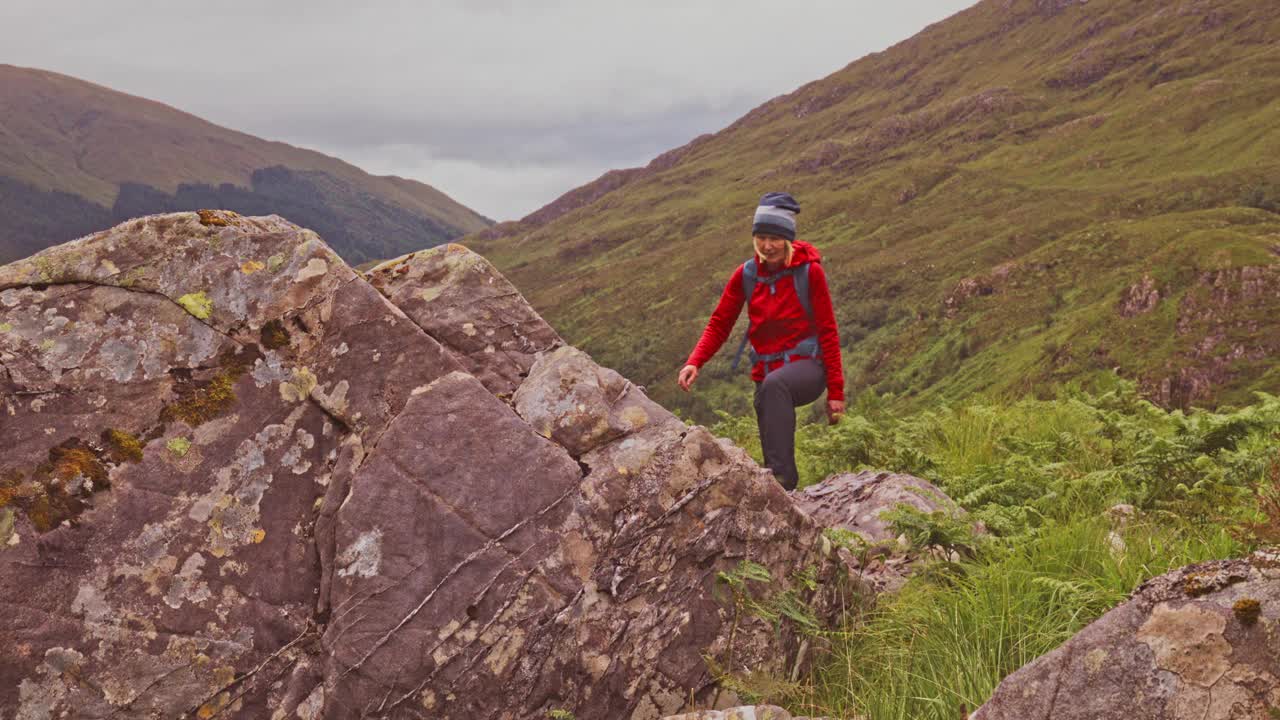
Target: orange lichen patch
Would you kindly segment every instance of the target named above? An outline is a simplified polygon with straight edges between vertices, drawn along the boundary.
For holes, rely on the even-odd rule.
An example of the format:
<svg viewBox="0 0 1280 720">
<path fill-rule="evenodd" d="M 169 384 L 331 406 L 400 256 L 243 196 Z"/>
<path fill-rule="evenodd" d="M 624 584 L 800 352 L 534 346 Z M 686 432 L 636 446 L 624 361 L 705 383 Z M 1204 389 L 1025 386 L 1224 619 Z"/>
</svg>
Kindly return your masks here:
<svg viewBox="0 0 1280 720">
<path fill-rule="evenodd" d="M 242 263 L 240 267 L 242 274 L 251 275 L 265 268 L 267 266 L 263 263 L 258 261 L 250 260 Z"/>
<path fill-rule="evenodd" d="M 79 478 L 87 479 L 97 483 L 105 483 L 107 479 L 107 470 L 95 452 L 86 446 L 80 445 L 54 447 L 50 452 L 50 459 L 52 463 L 54 477 L 66 483 L 73 482 Z"/>
<path fill-rule="evenodd" d="M 282 322 L 278 320 L 271 320 L 263 326 L 260 333 L 261 344 L 268 349 L 278 349 L 290 345 L 291 336 L 289 332 Z"/>
<path fill-rule="evenodd" d="M 33 489 L 31 485 L 22 483 L 25 474 L 17 470 L 10 470 L 0 475 L 0 508 L 17 505 L 21 500 L 30 496 Z"/>
<path fill-rule="evenodd" d="M 230 697 L 228 693 L 223 692 L 208 702 L 199 707 L 196 713 L 197 717 L 203 720 L 207 720 L 222 712 L 230 703 Z"/>
<path fill-rule="evenodd" d="M 110 460 L 115 463 L 120 464 L 128 461 L 139 462 L 143 459 L 143 447 L 139 438 L 125 431 L 109 428 L 102 433 L 102 441 L 107 444 Z"/>
<path fill-rule="evenodd" d="M 203 209 L 198 211 L 199 219 L 201 224 L 207 226 L 227 226 L 229 223 L 219 212 L 214 210 Z"/>
<path fill-rule="evenodd" d="M 10 470 L 0 476 L 0 508 L 11 507 L 21 511 L 38 531 L 47 532 L 65 521 L 74 522 L 87 506 L 86 501 L 95 493 L 108 488 L 107 451 L 85 444 L 77 438 L 73 438 L 49 450 L 48 461 L 41 463 L 29 474 L 16 470 Z"/>
<path fill-rule="evenodd" d="M 1202 573 L 1192 573 L 1185 578 L 1184 583 L 1184 590 L 1188 596 L 1195 597 L 1208 593 L 1215 589 L 1215 585 L 1212 574 Z"/>
<path fill-rule="evenodd" d="M 1257 599 L 1251 598 L 1242 598 L 1235 602 L 1232 609 L 1235 617 L 1244 625 L 1251 625 L 1257 622 L 1261 612 L 1261 604 Z"/>
</svg>

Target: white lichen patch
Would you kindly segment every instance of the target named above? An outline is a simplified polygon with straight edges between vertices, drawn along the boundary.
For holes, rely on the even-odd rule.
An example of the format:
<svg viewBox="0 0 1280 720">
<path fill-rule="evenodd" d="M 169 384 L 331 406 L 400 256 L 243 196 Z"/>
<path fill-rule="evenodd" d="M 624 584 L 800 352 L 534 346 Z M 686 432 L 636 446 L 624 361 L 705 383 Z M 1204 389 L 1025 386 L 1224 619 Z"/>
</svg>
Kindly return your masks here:
<svg viewBox="0 0 1280 720">
<path fill-rule="evenodd" d="M 524 645 L 525 633 L 521 628 L 514 628 L 502 635 L 494 645 L 485 659 L 485 663 L 495 676 L 501 676 L 515 659 Z"/>
<path fill-rule="evenodd" d="M 67 692 L 66 686 L 57 675 L 50 676 L 46 674 L 39 683 L 30 679 L 23 679 L 19 685 L 19 706 L 14 720 L 49 720 L 60 715 L 54 711 L 65 699 Z M 41 672 L 46 671 L 42 665 Z"/>
<path fill-rule="evenodd" d="M 324 275 L 328 272 L 328 263 L 324 260 L 320 258 L 313 258 L 294 276 L 294 282 L 302 282 L 306 280 Z"/>
<path fill-rule="evenodd" d="M 380 570 L 381 556 L 382 530 L 375 528 L 361 534 L 336 557 L 337 561 L 341 566 L 338 571 L 338 575 L 345 577 L 353 575 L 367 578 L 376 576 Z"/>
<path fill-rule="evenodd" d="M 1227 621 L 1223 614 L 1190 603 L 1176 608 L 1169 603 L 1159 603 L 1135 635 L 1137 639 L 1150 647 L 1155 657 L 1157 667 L 1178 675 L 1183 681 L 1207 688 L 1212 686 L 1232 667 L 1228 659 L 1232 648 L 1223 636 Z"/>
<path fill-rule="evenodd" d="M 643 408 L 634 405 L 626 408 L 621 412 L 621 419 L 627 428 L 632 431 L 640 429 L 648 423 L 650 418 Z"/>
<path fill-rule="evenodd" d="M 1094 675 L 1102 670 L 1108 657 L 1108 653 L 1106 649 L 1102 648 L 1094 648 L 1085 655 L 1084 662 L 1085 668 L 1089 675 Z"/>
<path fill-rule="evenodd" d="M 294 369 L 289 379 L 281 383 L 279 387 L 281 398 L 287 402 L 301 402 L 306 399 L 317 384 L 317 378 L 311 370 L 305 367 L 300 367 Z"/>
<path fill-rule="evenodd" d="M 289 377 L 290 373 L 284 366 L 278 353 L 268 350 L 265 357 L 256 359 L 251 375 L 255 382 L 256 387 L 262 388 L 274 383 L 283 381 Z"/>
<path fill-rule="evenodd" d="M 456 619 L 452 620 L 439 630 L 437 636 L 439 640 L 445 640 L 452 636 L 463 624 Z"/>
<path fill-rule="evenodd" d="M 313 690 L 298 706 L 296 710 L 296 716 L 302 720 L 316 720 L 321 717 L 321 711 L 323 710 L 325 693 L 323 683 L 316 686 Z"/>
<path fill-rule="evenodd" d="M 340 417 L 345 415 L 349 407 L 349 402 L 347 396 L 350 386 L 349 382 L 344 379 L 336 384 L 332 391 L 327 391 L 323 388 L 318 388 L 314 393 L 315 400 L 329 412 Z"/>
<path fill-rule="evenodd" d="M 302 429 L 297 429 L 295 433 L 295 442 L 281 459 L 281 465 L 289 469 L 293 474 L 298 475 L 306 473 L 311 468 L 312 463 L 303 457 L 305 453 L 315 447 L 316 442 L 314 436 Z"/>
<path fill-rule="evenodd" d="M 104 599 L 100 590 L 93 584 L 86 583 L 79 588 L 71 606 L 72 613 L 83 617 L 88 622 L 92 623 L 105 621 L 111 614 L 111 609 Z"/>
<path fill-rule="evenodd" d="M 588 672 L 595 681 L 599 681 L 608 669 L 611 663 L 611 658 L 607 655 L 601 654 L 587 650 L 583 650 L 581 657 L 582 665 Z"/>
<path fill-rule="evenodd" d="M 186 602 L 197 604 L 209 599 L 212 595 L 207 584 L 201 579 L 205 558 L 199 553 L 194 553 L 187 558 L 178 574 L 173 577 L 168 590 L 163 598 L 165 603 L 171 608 L 178 609 Z"/>
<path fill-rule="evenodd" d="M 439 286 L 431 286 L 422 289 L 417 296 L 423 301 L 429 303 L 437 299 L 443 292 L 443 287 Z"/>
</svg>

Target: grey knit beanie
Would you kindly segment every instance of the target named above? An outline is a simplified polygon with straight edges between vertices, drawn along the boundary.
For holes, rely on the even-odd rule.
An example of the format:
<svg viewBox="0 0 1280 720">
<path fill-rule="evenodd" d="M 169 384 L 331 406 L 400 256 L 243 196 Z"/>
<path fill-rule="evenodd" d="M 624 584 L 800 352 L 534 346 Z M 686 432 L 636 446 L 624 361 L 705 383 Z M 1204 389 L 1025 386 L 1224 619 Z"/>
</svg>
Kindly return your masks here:
<svg viewBox="0 0 1280 720">
<path fill-rule="evenodd" d="M 779 236 L 791 241 L 796 239 L 796 216 L 800 211 L 799 203 L 787 192 L 768 192 L 763 195 L 755 212 L 752 230 L 753 235 L 765 234 Z"/>
</svg>

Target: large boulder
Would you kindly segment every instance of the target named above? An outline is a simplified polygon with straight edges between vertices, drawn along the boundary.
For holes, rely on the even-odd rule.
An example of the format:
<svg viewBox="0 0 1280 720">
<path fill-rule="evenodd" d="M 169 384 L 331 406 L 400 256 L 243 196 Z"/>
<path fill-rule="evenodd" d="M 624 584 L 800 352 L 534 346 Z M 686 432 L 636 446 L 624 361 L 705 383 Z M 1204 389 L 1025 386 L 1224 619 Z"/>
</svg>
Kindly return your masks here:
<svg viewBox="0 0 1280 720">
<path fill-rule="evenodd" d="M 377 440 L 419 384 L 459 368 L 453 358 L 344 264 L 315 234 L 280 220 L 210 212 L 160 216 L 131 222 L 0 268 L 0 434 L 7 445 L 0 461 L 0 522 L 5 528 L 0 577 L 5 612 L 0 623 L 0 705 L 24 717 L 177 717 L 188 712 L 211 715 L 234 698 L 243 716 L 262 716 L 271 680 L 305 660 L 301 649 L 317 635 L 317 605 L 327 601 L 322 579 L 332 567 L 334 548 L 323 541 L 328 514 L 342 498 L 325 490 L 349 483 L 343 449 Z"/>
<path fill-rule="evenodd" d="M 909 547 L 899 542 L 886 513 L 905 505 L 927 514 L 940 512 L 959 517 L 965 512 L 940 489 L 923 479 L 908 474 L 869 470 L 855 473 L 836 474 L 792 494 L 797 505 L 821 526 L 847 531 L 857 537 L 860 547 L 842 548 L 840 555 L 863 584 L 864 594 L 872 596 L 900 589 L 917 565 L 918 555 L 911 552 Z"/>
<path fill-rule="evenodd" d="M 904 504 L 926 513 L 941 511 L 957 515 L 963 512 L 942 490 L 925 480 L 908 474 L 867 470 L 861 472 L 836 474 L 819 483 L 809 486 L 794 494 L 797 504 L 819 523 L 825 526 L 842 528 L 856 534 L 869 544 L 881 543 L 897 538 L 884 514 Z"/>
<path fill-rule="evenodd" d="M 541 718 L 562 709 L 580 718 L 658 718 L 713 698 L 717 672 L 760 671 L 793 676 L 805 659 L 797 629 L 745 611 L 779 592 L 808 604 L 819 619 L 834 611 L 836 595 L 810 591 L 809 579 L 835 580 L 843 570 L 816 525 L 745 453 L 677 420 L 623 378 L 565 346 L 484 261 L 457 246 L 416 254 L 375 272 L 385 297 L 309 232 L 282 220 L 206 211 L 138 219 L 0 269 L 0 512 L 0 717 L 437 718 Z M 756 580 L 723 585 L 748 560 Z"/>
<path fill-rule="evenodd" d="M 1057 649 L 1018 670 L 1001 683 L 989 701 L 970 716 L 972 720 L 1008 720 L 1043 717 L 1058 720 L 1218 720 L 1273 717 L 1280 706 L 1280 553 L 1258 552 L 1245 559 L 1209 562 L 1186 567 L 1148 581 L 1125 603 L 1105 614 Z"/>
</svg>

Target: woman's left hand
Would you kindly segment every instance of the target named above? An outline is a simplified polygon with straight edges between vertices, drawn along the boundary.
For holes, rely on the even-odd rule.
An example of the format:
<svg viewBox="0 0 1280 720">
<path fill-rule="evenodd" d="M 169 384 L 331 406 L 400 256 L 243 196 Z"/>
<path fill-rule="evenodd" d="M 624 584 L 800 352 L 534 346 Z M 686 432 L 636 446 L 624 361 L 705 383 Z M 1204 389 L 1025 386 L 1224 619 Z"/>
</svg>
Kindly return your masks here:
<svg viewBox="0 0 1280 720">
<path fill-rule="evenodd" d="M 843 415 L 845 410 L 845 405 L 844 401 L 838 400 L 828 400 L 826 409 L 827 411 L 828 421 L 830 425 L 834 425 L 838 423 Z"/>
</svg>

